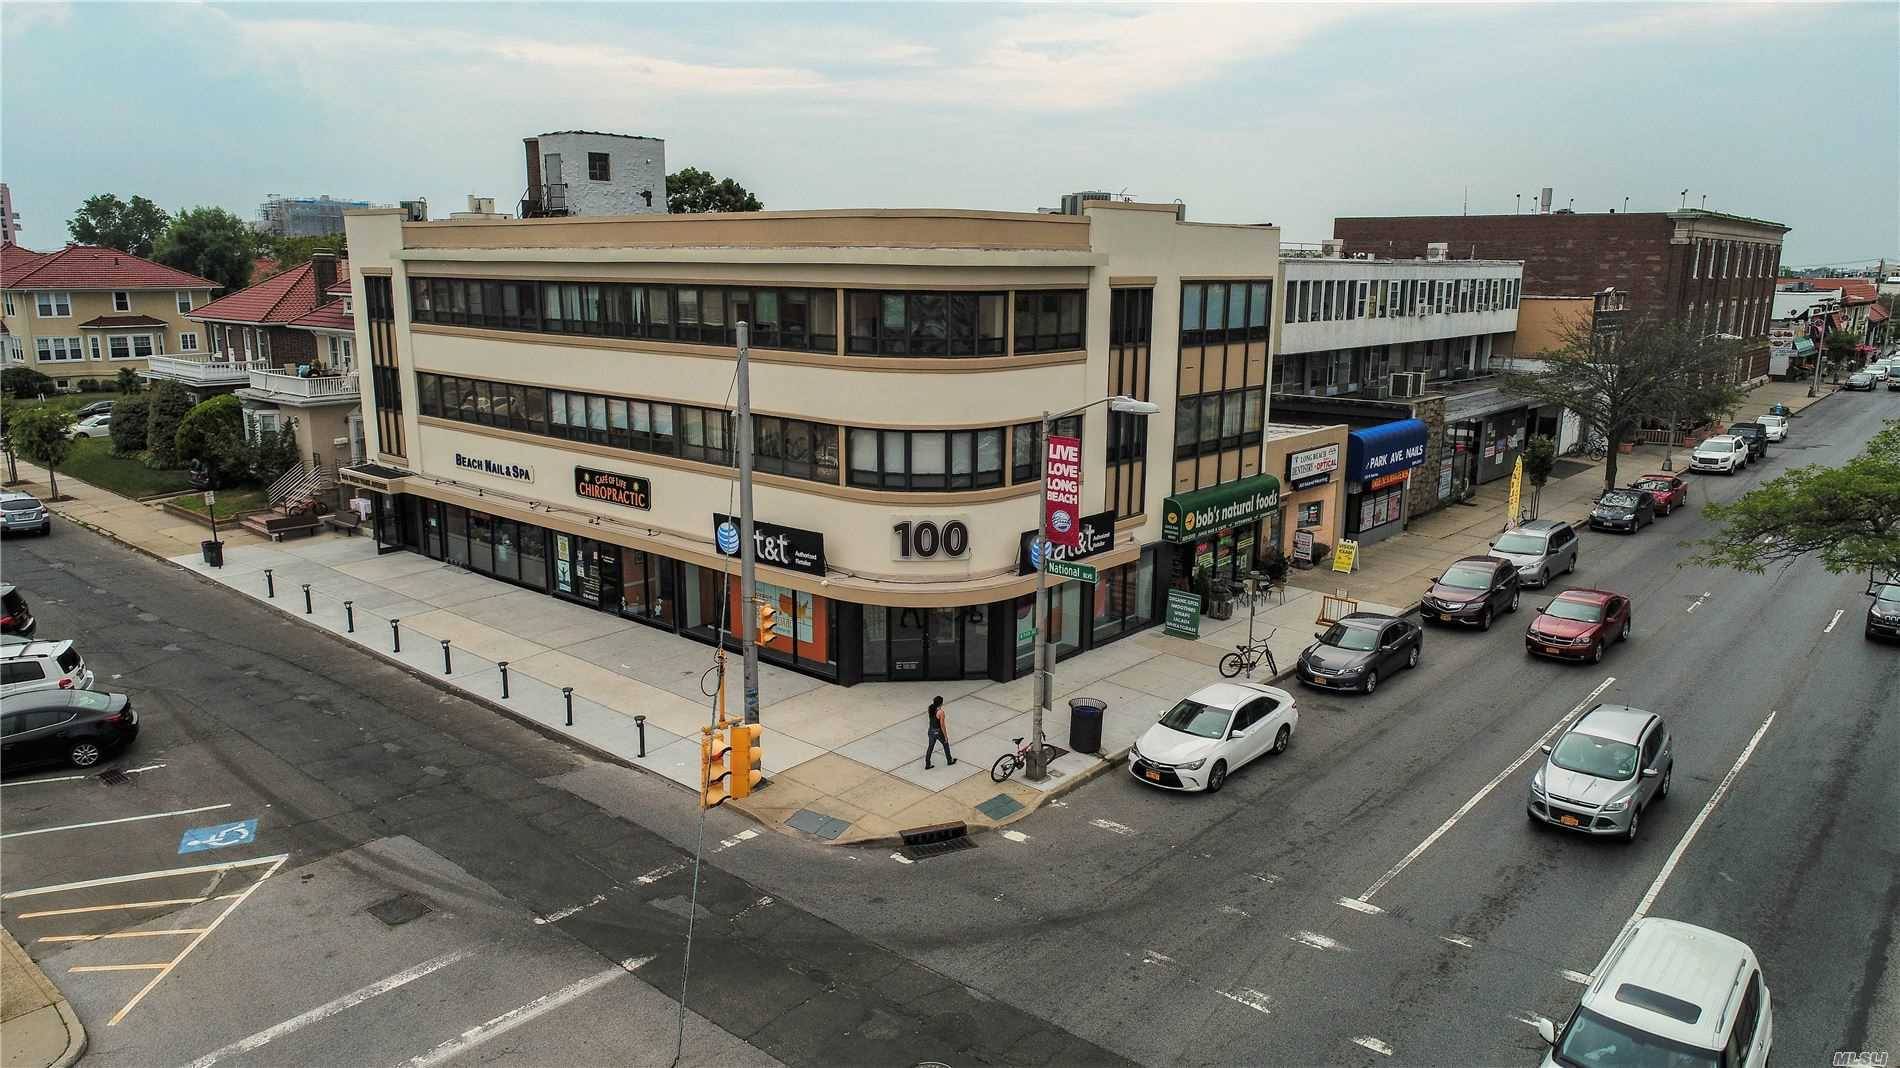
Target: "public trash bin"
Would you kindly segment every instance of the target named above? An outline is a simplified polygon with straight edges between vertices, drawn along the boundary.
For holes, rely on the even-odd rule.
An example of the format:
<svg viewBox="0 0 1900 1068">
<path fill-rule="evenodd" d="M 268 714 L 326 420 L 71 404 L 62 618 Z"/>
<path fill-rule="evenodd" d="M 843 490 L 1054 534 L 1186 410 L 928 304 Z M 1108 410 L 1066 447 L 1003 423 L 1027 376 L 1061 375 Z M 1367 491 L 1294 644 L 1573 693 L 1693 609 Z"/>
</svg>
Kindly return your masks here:
<svg viewBox="0 0 1900 1068">
<path fill-rule="evenodd" d="M 1106 706 L 1104 701 L 1092 698 L 1074 698 L 1069 701 L 1071 716 L 1069 747 L 1074 752 L 1092 754 L 1100 753 L 1103 719 Z"/>
<path fill-rule="evenodd" d="M 221 568 L 223 563 L 222 548 L 222 542 L 218 540 L 203 540 L 201 546 L 204 561 L 209 567 Z"/>
</svg>

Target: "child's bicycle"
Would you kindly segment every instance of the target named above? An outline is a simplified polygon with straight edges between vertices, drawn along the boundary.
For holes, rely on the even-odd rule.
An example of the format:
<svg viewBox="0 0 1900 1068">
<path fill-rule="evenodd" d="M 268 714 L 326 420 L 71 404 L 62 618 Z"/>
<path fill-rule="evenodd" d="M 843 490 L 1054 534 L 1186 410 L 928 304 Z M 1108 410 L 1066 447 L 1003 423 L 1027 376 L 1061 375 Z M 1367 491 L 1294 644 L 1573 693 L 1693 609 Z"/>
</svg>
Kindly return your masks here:
<svg viewBox="0 0 1900 1068">
<path fill-rule="evenodd" d="M 1225 655 L 1218 664 L 1222 677 L 1233 678 L 1245 672 L 1250 677 L 1253 670 L 1264 660 L 1270 676 L 1279 674 L 1276 660 L 1268 644 L 1271 633 L 1251 644 L 1236 646 L 1236 651 Z"/>
<path fill-rule="evenodd" d="M 999 757 L 992 767 L 991 774 L 993 781 L 1000 783 L 1006 780 L 1017 770 L 1026 766 L 1031 744 L 1025 742 L 1023 737 L 1012 739 L 1018 748 Z M 1044 742 L 1044 754 L 1045 768 L 1056 759 L 1057 750 L 1054 745 Z"/>
</svg>

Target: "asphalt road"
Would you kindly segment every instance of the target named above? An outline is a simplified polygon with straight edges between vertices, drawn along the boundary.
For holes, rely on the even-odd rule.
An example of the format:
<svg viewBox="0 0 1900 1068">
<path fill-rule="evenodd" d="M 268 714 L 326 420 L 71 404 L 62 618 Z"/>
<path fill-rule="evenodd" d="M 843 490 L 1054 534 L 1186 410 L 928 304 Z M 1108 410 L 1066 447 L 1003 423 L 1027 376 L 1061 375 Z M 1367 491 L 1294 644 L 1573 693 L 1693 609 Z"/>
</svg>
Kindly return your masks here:
<svg viewBox="0 0 1900 1068">
<path fill-rule="evenodd" d="M 1539 592 L 1489 633 L 1430 629 L 1422 665 L 1367 698 L 1298 690 L 1302 724 L 1291 751 L 1244 769 L 1215 797 L 1164 795 L 1115 772 L 966 851 L 906 864 L 882 850 L 834 849 L 750 829 L 736 813 L 711 814 L 696 919 L 686 1063 L 897 1064 L 1531 1064 L 1542 1052 L 1529 1020 L 1567 1014 L 1587 973 L 1648 894 L 1652 913 L 1724 929 L 1757 949 L 1774 995 L 1778 1064 L 1825 1064 L 1833 1050 L 1892 1050 L 1900 1033 L 1900 848 L 1891 830 L 1900 766 L 1900 648 L 1862 640 L 1863 582 L 1805 566 L 1762 577 L 1678 567 L 1705 522 L 1691 509 L 1635 536 L 1585 535 L 1577 582 L 1633 595 L 1636 634 L 1597 667 L 1528 661 L 1520 633 Z M 75 1000 L 103 1064 L 218 1063 L 667 1063 L 699 822 L 677 788 L 575 752 L 192 577 L 68 528 L 46 541 L 7 544 L 6 574 L 31 594 L 47 633 L 76 636 L 102 683 L 135 694 L 146 730 L 116 768 L 146 768 L 115 787 L 55 769 L 6 781 L 0 850 L 5 921 Z M 1632 846 L 1533 829 L 1522 812 L 1536 742 L 1596 699 L 1662 711 L 1678 739 L 1675 784 Z M 1795 422 L 1795 438 L 1741 477 L 1693 476 L 1693 501 L 1730 498 L 1792 464 L 1844 460 L 1900 408 L 1900 396 L 1837 395 Z M 256 841 L 180 855 L 186 829 L 254 818 Z M 230 867 L 14 896 L 20 891 L 216 864 Z M 191 940 L 199 940 L 128 1010 L 136 994 Z M 1731 774 L 1731 785 L 1689 841 L 1691 825 Z"/>
</svg>

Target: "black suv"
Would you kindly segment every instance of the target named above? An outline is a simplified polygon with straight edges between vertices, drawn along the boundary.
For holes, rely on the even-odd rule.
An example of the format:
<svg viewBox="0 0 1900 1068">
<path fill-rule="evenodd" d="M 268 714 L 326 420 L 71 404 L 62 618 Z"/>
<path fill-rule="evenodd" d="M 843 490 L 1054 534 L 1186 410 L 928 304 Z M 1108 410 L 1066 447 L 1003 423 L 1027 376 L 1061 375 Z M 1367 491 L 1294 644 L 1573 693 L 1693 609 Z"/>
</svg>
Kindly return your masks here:
<svg viewBox="0 0 1900 1068">
<path fill-rule="evenodd" d="M 1750 460 L 1765 457 L 1768 445 L 1766 428 L 1758 422 L 1741 422 L 1731 424 L 1726 431 L 1730 435 L 1740 438 L 1747 444 Z"/>
</svg>

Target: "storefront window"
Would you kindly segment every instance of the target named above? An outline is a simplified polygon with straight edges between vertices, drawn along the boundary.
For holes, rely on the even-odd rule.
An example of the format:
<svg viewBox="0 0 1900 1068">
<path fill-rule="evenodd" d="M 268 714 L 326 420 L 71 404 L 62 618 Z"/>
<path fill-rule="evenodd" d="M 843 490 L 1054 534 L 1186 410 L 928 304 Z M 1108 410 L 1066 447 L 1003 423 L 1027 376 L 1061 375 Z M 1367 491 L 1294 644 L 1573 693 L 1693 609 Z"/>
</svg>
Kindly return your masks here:
<svg viewBox="0 0 1900 1068">
<path fill-rule="evenodd" d="M 963 628 L 963 672 L 965 677 L 980 677 L 986 674 L 988 667 L 988 624 L 989 606 L 977 605 L 961 609 Z"/>
<path fill-rule="evenodd" d="M 467 511 L 460 506 L 448 505 L 447 510 L 448 546 L 447 559 L 452 565 L 468 567 L 470 555 L 467 531 Z"/>
<path fill-rule="evenodd" d="M 1323 526 L 1323 502 L 1318 501 L 1300 503 L 1297 527 L 1301 529 Z"/>
<path fill-rule="evenodd" d="M 547 562 L 547 532 L 538 527 L 524 525 L 520 528 L 516 546 L 520 560 L 520 581 L 538 590 L 545 591 L 548 585 Z"/>
<path fill-rule="evenodd" d="M 519 580 L 519 560 L 516 549 L 517 525 L 513 520 L 499 519 L 494 520 L 494 576 L 513 582 Z"/>
</svg>

